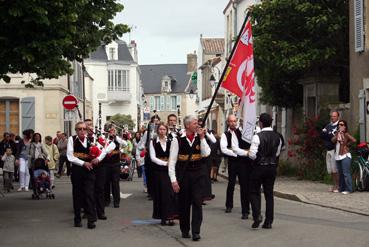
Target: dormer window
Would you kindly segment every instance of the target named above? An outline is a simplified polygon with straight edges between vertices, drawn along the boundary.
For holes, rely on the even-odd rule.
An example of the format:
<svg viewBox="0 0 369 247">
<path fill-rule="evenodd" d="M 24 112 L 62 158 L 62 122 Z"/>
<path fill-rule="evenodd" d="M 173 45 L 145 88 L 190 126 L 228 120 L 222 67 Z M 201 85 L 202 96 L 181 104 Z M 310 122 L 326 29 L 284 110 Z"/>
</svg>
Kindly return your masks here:
<svg viewBox="0 0 369 247">
<path fill-rule="evenodd" d="M 164 76 L 162 79 L 161 90 L 162 92 L 166 92 L 167 93 L 171 92 L 171 79 L 172 81 L 171 77 L 167 76 Z"/>
<path fill-rule="evenodd" d="M 109 60 L 115 60 L 116 54 L 115 56 L 116 52 L 116 49 L 112 47 L 110 47 L 109 50 Z"/>
</svg>

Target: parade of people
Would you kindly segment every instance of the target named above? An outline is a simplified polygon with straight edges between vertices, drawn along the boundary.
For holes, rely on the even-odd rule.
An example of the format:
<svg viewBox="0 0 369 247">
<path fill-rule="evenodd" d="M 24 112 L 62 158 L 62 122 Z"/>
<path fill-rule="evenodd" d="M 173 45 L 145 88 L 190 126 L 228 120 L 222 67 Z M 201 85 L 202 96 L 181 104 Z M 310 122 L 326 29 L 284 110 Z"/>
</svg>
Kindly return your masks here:
<svg viewBox="0 0 369 247">
<path fill-rule="evenodd" d="M 369 0 L 301 1 L 191 0 L 185 1 L 149 0 L 98 0 L 76 1 L 59 0 L 55 1 L 0 1 L 0 247 L 35 246 L 117 247 L 226 246 L 340 247 L 369 245 L 369 173 Z"/>
</svg>

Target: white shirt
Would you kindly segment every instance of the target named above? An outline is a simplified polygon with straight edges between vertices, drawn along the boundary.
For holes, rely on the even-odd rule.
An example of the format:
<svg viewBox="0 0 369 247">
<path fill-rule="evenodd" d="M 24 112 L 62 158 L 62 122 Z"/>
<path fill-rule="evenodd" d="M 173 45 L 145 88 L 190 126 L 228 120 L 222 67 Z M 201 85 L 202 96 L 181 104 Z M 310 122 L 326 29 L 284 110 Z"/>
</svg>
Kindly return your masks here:
<svg viewBox="0 0 369 247">
<path fill-rule="evenodd" d="M 76 165 L 83 166 L 85 162 L 85 161 L 82 160 L 74 156 L 74 149 L 73 136 L 71 136 L 68 138 L 67 151 L 67 159 L 72 163 Z M 87 148 L 87 137 L 85 137 L 83 142 L 79 139 L 78 135 L 76 138 L 77 140 L 75 141 L 79 141 L 82 144 L 84 148 Z"/>
<path fill-rule="evenodd" d="M 257 156 L 258 148 L 258 147 L 260 144 L 260 139 L 258 135 L 254 135 L 252 139 L 250 150 L 248 152 L 248 157 L 249 155 L 250 159 L 255 160 Z M 281 139 L 276 153 L 276 156 L 279 156 L 281 148 L 282 143 Z M 266 127 L 261 130 L 261 132 L 264 131 L 272 131 L 274 130 L 270 127 Z"/>
<path fill-rule="evenodd" d="M 228 141 L 225 133 L 223 133 L 220 140 L 220 148 L 222 153 L 228 156 L 237 157 L 237 154 L 232 150 L 227 148 L 228 144 Z M 231 133 L 233 139 L 237 138 L 234 131 L 230 129 L 227 130 Z"/>
<path fill-rule="evenodd" d="M 153 140 L 151 140 L 150 143 L 150 155 L 151 161 L 158 165 L 164 166 L 168 166 L 168 162 L 166 161 L 160 160 L 160 159 L 156 157 L 156 152 L 153 144 Z M 165 137 L 165 142 L 160 142 L 160 140 L 161 139 L 157 138 L 157 143 L 159 142 L 164 152 L 167 150 L 167 137 Z"/>
<path fill-rule="evenodd" d="M 172 183 L 177 181 L 176 177 L 175 168 L 176 163 L 178 159 L 178 157 L 179 147 L 177 138 L 174 138 L 171 144 L 170 150 L 170 154 L 168 164 L 168 171 L 170 179 Z M 204 157 L 208 157 L 212 151 L 204 138 L 200 140 L 200 144 L 201 156 Z M 195 132 L 195 136 L 192 142 L 186 137 L 187 140 L 190 146 L 192 147 L 194 141 L 197 135 Z M 185 131 L 182 135 L 182 137 L 186 136 Z"/>
<path fill-rule="evenodd" d="M 112 139 L 109 144 L 102 150 L 102 152 L 98 158 L 99 162 L 103 160 L 107 154 L 111 153 L 116 147 L 116 145 L 114 141 Z M 117 136 L 115 137 L 117 142 L 124 147 L 127 146 L 127 142 L 119 137 Z"/>
<path fill-rule="evenodd" d="M 215 142 L 216 144 L 216 139 L 214 135 L 213 134 L 213 133 L 206 132 L 206 136 L 210 142 L 214 144 Z"/>
<path fill-rule="evenodd" d="M 248 150 L 241 149 L 239 146 L 239 141 L 234 131 L 232 131 L 232 139 L 231 143 L 232 149 L 234 152 L 235 153 L 239 156 L 248 156 Z M 242 134 L 242 130 L 240 128 L 240 130 Z"/>
</svg>

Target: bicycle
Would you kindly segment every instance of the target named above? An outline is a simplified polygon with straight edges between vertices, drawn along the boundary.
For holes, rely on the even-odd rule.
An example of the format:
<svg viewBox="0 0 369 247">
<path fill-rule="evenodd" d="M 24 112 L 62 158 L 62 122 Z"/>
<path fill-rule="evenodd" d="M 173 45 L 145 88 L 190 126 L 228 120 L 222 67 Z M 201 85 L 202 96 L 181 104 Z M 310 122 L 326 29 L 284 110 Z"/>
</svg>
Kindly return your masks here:
<svg viewBox="0 0 369 247">
<path fill-rule="evenodd" d="M 369 191 L 369 163 L 368 159 L 369 153 L 368 143 L 364 142 L 366 143 L 361 143 L 357 145 L 358 151 L 358 155 L 359 153 L 358 160 L 354 162 L 356 163 L 358 169 L 354 175 L 354 184 L 356 188 L 356 190 L 361 191 Z"/>
</svg>

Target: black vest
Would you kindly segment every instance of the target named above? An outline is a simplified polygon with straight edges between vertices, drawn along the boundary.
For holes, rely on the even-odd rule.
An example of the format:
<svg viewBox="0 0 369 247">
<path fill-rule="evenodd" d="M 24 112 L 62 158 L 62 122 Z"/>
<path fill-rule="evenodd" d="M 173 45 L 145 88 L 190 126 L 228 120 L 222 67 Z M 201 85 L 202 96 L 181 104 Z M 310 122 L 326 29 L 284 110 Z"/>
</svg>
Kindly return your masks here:
<svg viewBox="0 0 369 247">
<path fill-rule="evenodd" d="M 74 136 L 73 137 L 73 155 L 81 160 L 86 161 L 88 162 L 92 160 L 92 159 L 89 154 L 89 150 L 91 146 L 91 143 L 87 137 L 87 147 L 85 148 L 77 137 L 76 135 Z"/>
<path fill-rule="evenodd" d="M 115 143 L 115 148 L 111 153 L 107 154 L 105 158 L 104 159 L 104 163 L 113 164 L 111 165 L 115 164 L 120 163 L 120 145 L 116 140 L 116 138 L 113 139 L 115 140 L 111 140 Z"/>
<path fill-rule="evenodd" d="M 187 140 L 186 136 L 183 137 L 179 137 L 178 140 L 179 151 L 178 154 L 178 160 L 176 164 L 177 166 L 181 167 L 182 169 L 185 165 L 187 170 L 197 170 L 201 168 L 201 158 L 202 160 L 201 154 L 200 137 L 196 136 L 194 141 L 192 147 L 190 145 Z M 192 148 L 193 149 L 192 154 L 192 156 L 190 162 L 187 162 L 187 161 Z"/>
<path fill-rule="evenodd" d="M 258 149 L 257 155 L 256 164 L 266 165 L 270 165 L 277 164 L 277 158 L 276 154 L 280 143 L 280 138 L 278 134 L 276 132 L 272 131 L 262 131 L 258 134 L 260 141 L 260 143 Z"/>
<path fill-rule="evenodd" d="M 251 145 L 242 139 L 242 134 L 238 127 L 235 131 L 235 133 L 237 137 L 240 149 L 249 149 Z M 230 131 L 226 131 L 225 133 L 227 140 L 227 148 L 230 149 L 232 148 L 232 135 Z M 235 157 L 224 155 L 230 159 L 234 159 L 237 157 Z"/>
<path fill-rule="evenodd" d="M 157 142 L 157 138 L 156 137 L 153 141 L 153 146 L 155 150 L 156 157 L 164 161 L 168 161 L 170 152 L 171 140 L 171 138 L 168 138 L 167 141 L 166 145 L 166 150 L 163 150 L 161 145 L 160 142 Z M 157 170 L 168 170 L 168 167 L 166 166 L 156 165 L 158 164 L 153 163 L 153 168 Z"/>
</svg>

